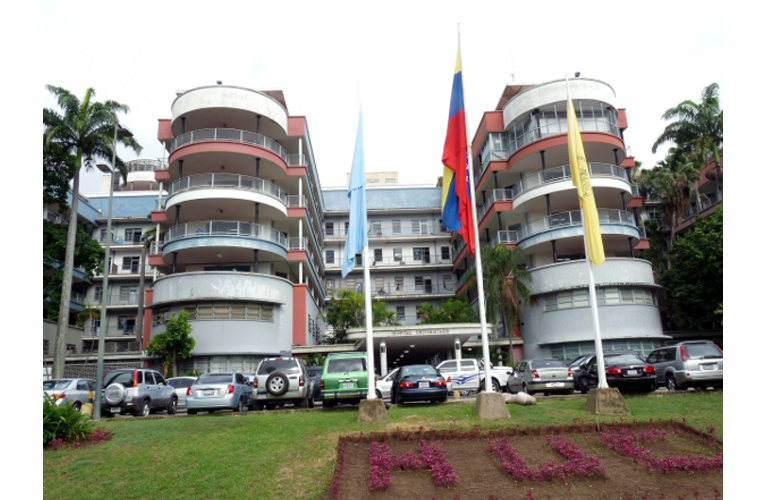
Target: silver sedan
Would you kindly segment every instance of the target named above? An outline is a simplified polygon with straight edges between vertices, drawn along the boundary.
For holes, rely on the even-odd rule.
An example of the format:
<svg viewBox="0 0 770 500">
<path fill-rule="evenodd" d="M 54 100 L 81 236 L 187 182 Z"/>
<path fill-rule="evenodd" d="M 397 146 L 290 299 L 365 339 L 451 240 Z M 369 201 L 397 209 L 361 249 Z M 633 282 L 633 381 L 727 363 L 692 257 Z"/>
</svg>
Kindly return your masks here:
<svg viewBox="0 0 770 500">
<path fill-rule="evenodd" d="M 571 369 L 561 361 L 552 359 L 542 360 L 524 360 L 518 363 L 508 379 L 507 385 L 508 391 L 512 393 L 523 392 L 530 394 L 537 392 L 542 392 L 546 394 L 571 394 L 574 389 L 574 380 Z"/>
<path fill-rule="evenodd" d="M 207 411 L 211 413 L 220 409 L 229 409 L 242 412 L 247 410 L 253 399 L 252 392 L 252 386 L 248 384 L 248 379 L 239 373 L 209 373 L 200 376 L 187 391 L 186 402 L 188 414 L 195 414 L 199 411 Z"/>
<path fill-rule="evenodd" d="M 43 381 L 43 391 L 50 397 L 55 400 L 55 405 L 62 405 L 68 403 L 73 405 L 78 412 L 83 404 L 91 402 L 96 385 L 95 379 L 73 378 L 71 379 L 56 379 Z"/>
</svg>

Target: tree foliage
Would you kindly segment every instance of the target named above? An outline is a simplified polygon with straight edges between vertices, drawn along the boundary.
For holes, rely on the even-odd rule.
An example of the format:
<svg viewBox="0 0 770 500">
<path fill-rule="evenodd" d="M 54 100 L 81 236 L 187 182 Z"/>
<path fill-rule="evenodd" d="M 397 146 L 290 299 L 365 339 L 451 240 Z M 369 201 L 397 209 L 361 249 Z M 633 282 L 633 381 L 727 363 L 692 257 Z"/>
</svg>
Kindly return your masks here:
<svg viewBox="0 0 770 500">
<path fill-rule="evenodd" d="M 43 224 L 43 273 L 45 277 L 43 285 L 43 298 L 49 300 L 52 305 L 49 309 L 49 318 L 54 322 L 58 318 L 64 272 L 62 264 L 65 258 L 68 233 L 68 225 L 56 224 L 44 219 Z M 103 265 L 104 251 L 100 244 L 81 228 L 77 226 L 77 232 L 74 259 L 74 267 L 84 269 L 86 278 L 91 279 Z"/>
<path fill-rule="evenodd" d="M 481 254 L 487 321 L 495 324 L 499 315 L 502 315 L 505 330 L 508 334 L 518 322 L 520 304 L 529 300 L 529 286 L 531 279 L 529 271 L 523 263 L 525 259 L 523 251 L 518 248 L 510 248 L 504 245 L 499 245 L 493 248 L 487 246 L 481 247 Z M 465 273 L 462 279 L 465 284 L 474 280 L 476 275 L 475 265 Z"/>
<path fill-rule="evenodd" d="M 177 315 L 173 315 L 169 320 L 165 331 L 154 336 L 146 346 L 147 354 L 160 356 L 163 363 L 166 377 L 177 375 L 177 359 L 186 359 L 191 356 L 191 352 L 195 345 L 195 339 L 191 336 L 192 328 L 188 320 L 188 312 L 184 309 Z"/>
<path fill-rule="evenodd" d="M 324 318 L 328 325 L 333 327 L 334 333 L 332 337 L 327 337 L 326 343 L 337 344 L 346 342 L 348 329 L 365 327 L 365 297 L 364 293 L 343 289 L 339 289 L 335 295 L 334 299 L 328 303 L 324 314 Z M 395 311 L 389 310 L 383 301 L 372 301 L 372 326 L 395 326 L 400 324 L 396 315 Z"/>
<path fill-rule="evenodd" d="M 673 246 L 670 258 L 671 267 L 663 273 L 661 282 L 665 289 L 666 295 L 677 323 L 680 327 L 691 328 L 708 328 L 720 320 L 723 297 L 723 208 L 718 206 L 714 214 L 704 218 L 699 218 L 688 232 L 678 238 Z"/>
<path fill-rule="evenodd" d="M 67 198 L 70 188 L 69 183 L 74 174 L 75 157 L 64 148 L 56 143 L 47 143 L 44 139 L 43 144 L 43 203 L 47 205 L 57 205 L 60 213 L 66 213 L 69 207 Z"/>
<path fill-rule="evenodd" d="M 428 324 L 457 323 L 477 323 L 479 320 L 476 312 L 465 297 L 452 297 L 436 305 L 425 302 L 417 309 L 422 315 L 422 324 Z"/>
</svg>

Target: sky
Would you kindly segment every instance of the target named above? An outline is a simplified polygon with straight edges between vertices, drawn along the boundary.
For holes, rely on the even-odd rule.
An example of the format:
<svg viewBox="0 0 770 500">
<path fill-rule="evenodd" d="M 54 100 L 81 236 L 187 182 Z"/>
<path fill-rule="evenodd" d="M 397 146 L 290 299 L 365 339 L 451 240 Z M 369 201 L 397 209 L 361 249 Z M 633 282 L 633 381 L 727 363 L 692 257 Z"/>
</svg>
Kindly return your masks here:
<svg viewBox="0 0 770 500">
<path fill-rule="evenodd" d="M 171 104 L 178 91 L 217 83 L 263 90 L 282 88 L 290 115 L 306 116 L 322 187 L 343 187 L 352 162 L 359 97 L 363 108 L 366 171 L 398 171 L 400 184 L 434 185 L 439 177 L 459 33 L 462 56 L 466 118 L 471 138 L 484 112 L 494 110 L 506 84 L 534 84 L 559 79 L 580 70 L 582 77 L 599 79 L 614 87 L 618 108 L 626 108 L 629 126 L 624 136 L 632 154 L 648 168 L 663 157 L 666 147 L 653 156 L 650 147 L 665 126 L 662 113 L 685 99 L 699 100 L 702 89 L 715 81 L 723 87 L 723 66 L 712 61 L 724 58 L 722 18 L 688 2 L 665 2 L 665 15 L 651 3 L 618 9 L 619 2 L 473 2 L 390 2 L 375 8 L 368 2 L 291 2 L 291 9 L 283 2 L 229 2 L 226 8 L 213 8 L 211 2 L 174 3 L 134 1 L 122 8 L 115 29 L 101 26 L 115 13 L 104 9 L 104 2 L 79 2 L 76 10 L 67 2 L 43 0 L 43 45 L 53 47 L 90 47 L 87 62 L 75 65 L 69 56 L 47 59 L 40 90 L 45 108 L 57 106 L 44 84 L 64 87 L 81 98 L 89 86 L 95 89 L 97 100 L 116 100 L 132 108 L 120 121 L 131 130 L 144 149 L 139 155 L 126 149 L 120 152 L 123 159 L 163 157 L 157 137 L 157 119 L 171 117 Z M 100 172 L 83 174 L 81 193 L 93 193 L 101 188 Z M 729 101 L 729 93 L 722 87 L 722 103 Z"/>
</svg>

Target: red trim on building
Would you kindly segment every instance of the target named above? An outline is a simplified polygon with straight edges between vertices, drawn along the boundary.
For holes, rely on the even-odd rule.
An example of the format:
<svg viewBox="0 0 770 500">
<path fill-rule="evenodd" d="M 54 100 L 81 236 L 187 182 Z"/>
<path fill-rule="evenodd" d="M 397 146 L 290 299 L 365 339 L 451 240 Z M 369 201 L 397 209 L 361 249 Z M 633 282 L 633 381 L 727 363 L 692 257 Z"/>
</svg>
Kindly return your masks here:
<svg viewBox="0 0 770 500">
<path fill-rule="evenodd" d="M 163 255 L 161 254 L 150 254 L 146 257 L 148 257 L 148 265 L 156 267 L 160 266 L 164 266 L 166 265 L 164 261 L 163 260 Z"/>
<path fill-rule="evenodd" d="M 292 218 L 305 218 L 307 215 L 307 211 L 305 207 L 289 207 L 287 211 L 287 217 Z"/>
<path fill-rule="evenodd" d="M 172 180 L 170 172 L 168 169 L 163 169 L 161 170 L 156 170 L 154 171 L 155 175 L 155 180 L 158 182 L 169 182 L 169 184 Z"/>
<path fill-rule="evenodd" d="M 620 167 L 630 168 L 635 166 L 635 157 L 633 156 L 627 156 L 625 159 L 620 162 Z"/>
<path fill-rule="evenodd" d="M 215 153 L 220 152 L 241 154 L 265 159 L 277 165 L 290 175 L 297 175 L 291 173 L 283 158 L 269 150 L 263 148 L 256 145 L 235 142 L 221 141 L 202 141 L 184 145 L 176 149 L 170 156 L 168 161 L 169 165 L 180 159 L 184 159 L 188 156 L 203 153 Z M 304 172 L 304 167 L 297 167 L 302 169 Z"/>
<path fill-rule="evenodd" d="M 631 200 L 627 203 L 626 208 L 641 208 L 644 206 L 644 202 L 642 198 L 643 197 L 637 196 L 631 198 Z"/>
<path fill-rule="evenodd" d="M 306 345 L 307 318 L 307 305 L 306 301 L 307 285 L 303 284 L 293 284 L 293 291 L 292 318 L 292 345 Z"/>
<path fill-rule="evenodd" d="M 648 250 L 650 247 L 648 238 L 641 238 L 639 242 L 634 248 L 634 250 L 640 251 L 641 250 Z"/>
<path fill-rule="evenodd" d="M 628 121 L 625 107 L 617 110 L 618 114 L 618 123 L 619 127 L 622 131 L 629 127 L 628 126 Z"/>
<path fill-rule="evenodd" d="M 287 250 L 287 261 L 292 262 L 305 262 L 307 259 L 306 250 Z"/>
<path fill-rule="evenodd" d="M 502 111 L 492 111 L 490 112 L 485 112 L 482 118 L 472 141 L 472 152 L 474 158 L 477 153 L 486 139 L 487 134 L 490 132 L 501 132 L 505 131 L 505 128 Z"/>
<path fill-rule="evenodd" d="M 169 140 L 173 140 L 174 136 L 171 127 L 171 119 L 158 119 L 158 137 L 157 137 L 159 141 Z"/>
<path fill-rule="evenodd" d="M 304 137 L 306 130 L 306 118 L 303 116 L 289 116 L 287 123 L 287 135 L 294 137 Z"/>
<path fill-rule="evenodd" d="M 152 211 L 151 214 L 151 221 L 154 223 L 165 223 L 169 221 L 168 217 L 165 211 Z"/>
</svg>

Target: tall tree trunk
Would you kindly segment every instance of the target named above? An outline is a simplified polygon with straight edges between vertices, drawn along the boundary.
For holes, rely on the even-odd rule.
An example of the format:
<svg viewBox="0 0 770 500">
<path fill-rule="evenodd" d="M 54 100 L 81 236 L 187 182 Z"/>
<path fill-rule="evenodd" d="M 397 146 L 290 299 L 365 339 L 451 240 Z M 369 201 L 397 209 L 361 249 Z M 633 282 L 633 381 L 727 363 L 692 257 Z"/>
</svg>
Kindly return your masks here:
<svg viewBox="0 0 770 500">
<path fill-rule="evenodd" d="M 73 179 L 72 200 L 70 209 L 64 267 L 63 271 L 62 290 L 60 297 L 59 315 L 54 349 L 53 378 L 63 378 L 66 355 L 66 338 L 69 327 L 70 304 L 72 283 L 72 277 L 74 265 L 74 257 L 77 232 L 78 199 L 79 193 L 79 177 L 82 152 L 78 149 Z"/>
<path fill-rule="evenodd" d="M 172 351 L 172 357 L 171 376 L 176 378 L 177 374 L 177 351 L 175 347 Z"/>
<path fill-rule="evenodd" d="M 145 274 L 146 248 L 144 245 L 141 252 L 140 267 L 139 289 L 138 304 L 138 309 L 136 319 L 136 339 L 139 344 L 139 349 L 142 349 L 143 336 L 144 312 L 145 282 Z"/>
</svg>

